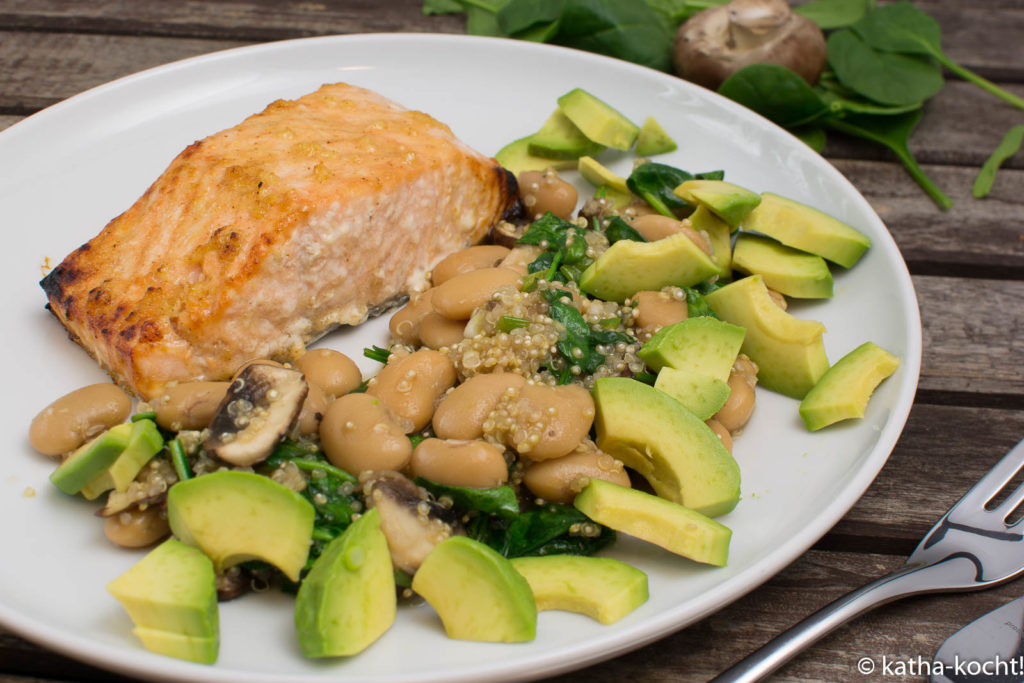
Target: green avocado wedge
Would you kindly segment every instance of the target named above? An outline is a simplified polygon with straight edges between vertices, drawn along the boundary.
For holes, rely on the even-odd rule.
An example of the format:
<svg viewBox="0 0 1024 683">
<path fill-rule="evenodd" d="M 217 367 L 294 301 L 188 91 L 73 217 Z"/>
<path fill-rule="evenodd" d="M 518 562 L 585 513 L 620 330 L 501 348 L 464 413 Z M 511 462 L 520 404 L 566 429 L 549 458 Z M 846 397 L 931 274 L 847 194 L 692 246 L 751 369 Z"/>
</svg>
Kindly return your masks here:
<svg viewBox="0 0 1024 683">
<path fill-rule="evenodd" d="M 712 250 L 711 260 L 718 266 L 718 283 L 729 282 L 732 277 L 732 262 L 733 258 L 731 237 L 733 232 L 729 225 L 715 215 L 705 205 L 699 205 L 695 211 L 688 217 L 691 227 L 696 231 L 706 233 L 711 244 Z"/>
<path fill-rule="evenodd" d="M 677 400 L 701 420 L 707 420 L 720 410 L 727 400 L 731 392 L 730 387 L 725 381 L 696 372 L 690 369 L 677 369 L 664 366 L 658 374 L 654 386 Z"/>
<path fill-rule="evenodd" d="M 563 160 L 575 160 L 581 157 L 599 154 L 605 147 L 589 139 L 559 110 L 555 110 L 541 128 L 529 138 L 528 150 L 531 155 L 539 157 Z"/>
<path fill-rule="evenodd" d="M 141 419 L 132 423 L 128 441 L 124 449 L 111 465 L 81 489 L 80 493 L 88 500 L 92 500 L 109 490 L 125 491 L 141 470 L 164 446 L 164 441 L 154 421 L 147 419 Z"/>
<path fill-rule="evenodd" d="M 683 182 L 673 192 L 685 201 L 696 206 L 704 206 L 735 230 L 762 201 L 761 196 L 738 185 L 720 180 L 694 179 Z"/>
<path fill-rule="evenodd" d="M 863 417 L 870 397 L 879 384 L 897 369 L 900 362 L 898 358 L 871 342 L 866 342 L 844 356 L 829 369 L 806 395 L 800 404 L 799 413 L 807 428 L 813 432 L 840 421 Z"/>
<path fill-rule="evenodd" d="M 658 495 L 711 517 L 724 514 L 732 510 L 738 502 L 740 493 L 740 473 L 739 466 L 714 432 L 702 421 L 671 396 L 655 388 L 633 379 L 615 377 L 598 379 L 592 392 L 596 409 L 595 424 L 598 446 L 646 478 Z"/>
<path fill-rule="evenodd" d="M 308 556 L 314 520 L 314 506 L 298 493 L 267 477 L 248 472 L 231 470 L 215 472 L 177 483 L 169 490 L 167 498 L 168 521 L 175 536 L 187 544 L 198 547 L 211 558 L 218 573 L 231 566 L 257 558 L 274 565 L 293 581 L 297 581 Z"/>
<path fill-rule="evenodd" d="M 852 267 L 870 246 L 869 238 L 851 226 L 823 212 L 790 199 L 766 192 L 762 194 L 762 201 L 749 215 L 743 223 L 743 228 L 748 231 L 758 232 L 773 238 L 788 246 L 817 255 L 847 268 Z"/>
<path fill-rule="evenodd" d="M 631 149 L 637 139 L 640 129 L 622 114 L 589 92 L 577 88 L 558 98 L 559 109 L 578 127 L 587 138 L 604 146 L 623 151 Z"/>
<path fill-rule="evenodd" d="M 148 553 L 144 558 L 122 575 L 108 584 L 107 589 L 124 606 L 135 626 L 135 632 L 147 649 L 158 653 L 202 663 L 211 663 L 217 660 L 219 644 L 219 629 L 216 579 L 212 562 L 202 551 L 173 539 L 169 539 Z"/>
<path fill-rule="evenodd" d="M 529 152 L 529 145 L 532 135 L 516 140 L 508 144 L 496 153 L 494 158 L 504 168 L 516 176 L 527 171 L 543 171 L 549 168 L 560 170 L 576 167 L 576 161 L 572 159 L 560 160 L 536 156 Z"/>
<path fill-rule="evenodd" d="M 523 642 L 533 640 L 536 635 L 537 607 L 529 583 L 514 568 L 510 561 L 486 545 L 463 536 L 453 536 L 438 544 L 427 556 L 413 577 L 412 589 L 426 600 L 437 612 L 449 637 L 454 639 L 485 642 Z"/>
<path fill-rule="evenodd" d="M 592 263 L 581 275 L 579 283 L 582 290 L 606 301 L 624 301 L 640 291 L 656 291 L 666 286 L 689 287 L 710 277 L 718 271 L 718 266 L 685 233 L 677 233 L 653 242 L 639 242 L 631 240 L 621 240 L 613 244 Z"/>
<path fill-rule="evenodd" d="M 797 298 L 830 298 L 833 294 L 833 280 L 827 264 L 822 257 L 788 247 L 772 239 L 742 232 L 737 237 L 733 254 L 733 266 L 738 272 L 761 275 L 766 286 L 785 295 Z"/>
<path fill-rule="evenodd" d="M 569 555 L 548 555 L 536 557 L 519 557 L 511 560 L 512 565 L 529 583 L 539 611 L 560 610 L 584 614 L 604 624 L 614 623 L 633 611 L 648 600 L 648 581 L 645 573 L 623 562 L 610 558 Z"/>
<path fill-rule="evenodd" d="M 658 545 L 674 553 L 698 562 L 725 567 L 732 533 L 729 528 L 708 517 L 683 506 L 645 492 L 596 479 L 592 479 L 574 501 L 574 506 L 594 521 L 619 531 Z"/>
<path fill-rule="evenodd" d="M 771 298 L 761 275 L 752 275 L 733 282 L 705 296 L 706 302 L 721 319 L 746 329 L 746 335 L 741 348 L 758 366 L 758 380 L 763 387 L 801 400 L 825 373 L 829 366 L 822 339 L 825 328 L 820 322 L 797 318 L 782 310 Z"/>
<path fill-rule="evenodd" d="M 648 367 L 658 372 L 667 367 L 699 373 L 724 382 L 728 380 L 731 369 L 742 346 L 746 333 L 742 327 L 708 316 L 696 316 L 664 327 L 654 334 L 643 346 L 638 354 Z"/>
<path fill-rule="evenodd" d="M 361 516 L 326 547 L 302 582 L 296 598 L 294 618 L 299 645 L 306 657 L 350 656 L 362 651 L 387 631 L 395 620 L 397 607 L 394 573 L 387 542 L 380 526 L 380 513 L 375 507 Z"/>
<path fill-rule="evenodd" d="M 677 149 L 678 145 L 668 134 L 654 117 L 650 115 L 641 127 L 637 138 L 635 151 L 638 156 L 649 156 L 671 152 Z"/>
<path fill-rule="evenodd" d="M 94 479 L 114 463 L 127 446 L 132 432 L 132 424 L 122 423 L 114 426 L 77 449 L 52 472 L 49 479 L 57 488 L 69 495 L 77 494 Z"/>
</svg>

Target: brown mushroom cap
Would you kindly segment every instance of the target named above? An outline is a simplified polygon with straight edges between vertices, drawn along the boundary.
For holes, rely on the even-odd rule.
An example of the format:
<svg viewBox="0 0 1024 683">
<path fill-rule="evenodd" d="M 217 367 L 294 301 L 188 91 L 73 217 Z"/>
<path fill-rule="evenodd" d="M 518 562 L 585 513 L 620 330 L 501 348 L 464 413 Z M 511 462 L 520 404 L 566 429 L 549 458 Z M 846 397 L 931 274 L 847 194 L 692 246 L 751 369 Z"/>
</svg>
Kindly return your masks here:
<svg viewBox="0 0 1024 683">
<path fill-rule="evenodd" d="M 785 0 L 734 0 L 729 4 L 705 10 L 693 16 L 678 29 L 674 49 L 674 68 L 680 77 L 714 90 L 729 76 L 744 66 L 756 63 L 771 63 L 788 67 L 812 85 L 817 81 L 826 63 L 826 42 L 821 30 L 812 20 L 792 12 Z"/>
</svg>

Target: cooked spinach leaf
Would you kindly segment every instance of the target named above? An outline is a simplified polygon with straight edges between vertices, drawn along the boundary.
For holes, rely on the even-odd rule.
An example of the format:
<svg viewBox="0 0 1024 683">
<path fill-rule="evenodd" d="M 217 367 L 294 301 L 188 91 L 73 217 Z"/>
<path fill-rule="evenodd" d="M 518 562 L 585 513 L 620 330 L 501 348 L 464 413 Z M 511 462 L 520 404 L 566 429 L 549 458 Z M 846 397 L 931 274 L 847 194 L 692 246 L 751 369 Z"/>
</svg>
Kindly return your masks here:
<svg viewBox="0 0 1024 683">
<path fill-rule="evenodd" d="M 575 508 L 556 504 L 548 504 L 541 507 L 526 511 L 511 519 L 481 516 L 473 520 L 467 529 L 469 536 L 488 545 L 503 555 L 510 558 L 535 555 L 564 554 L 591 555 L 615 540 L 615 532 L 591 521 Z"/>
<path fill-rule="evenodd" d="M 628 240 L 640 242 L 647 242 L 645 238 L 624 220 L 618 216 L 614 216 L 609 221 L 603 232 L 611 245 L 620 240 Z"/>
<path fill-rule="evenodd" d="M 712 310 L 705 300 L 704 295 L 710 293 L 721 286 L 714 283 L 701 283 L 693 288 L 684 288 L 687 300 L 689 317 L 699 317 L 703 316 L 715 318 L 718 318 L 717 314 Z"/>
<path fill-rule="evenodd" d="M 476 512 L 511 519 L 520 513 L 517 497 L 511 486 L 504 486 L 488 489 L 477 489 L 446 485 L 434 482 L 417 476 L 413 481 L 418 485 L 423 487 L 437 498 L 446 497 L 452 501 L 452 507 L 456 510 L 464 512 Z"/>
<path fill-rule="evenodd" d="M 637 166 L 627 179 L 627 185 L 632 192 L 641 197 L 657 211 L 663 215 L 674 218 L 673 209 L 684 209 L 690 205 L 674 194 L 673 190 L 684 181 L 694 179 L 693 174 L 671 166 L 654 162 L 649 162 Z"/>
<path fill-rule="evenodd" d="M 560 354 L 565 360 L 568 367 L 559 375 L 559 384 L 566 384 L 575 376 L 571 369 L 575 365 L 581 373 L 588 374 L 597 370 L 605 360 L 605 356 L 597 352 L 596 346 L 621 342 L 632 343 L 636 341 L 627 334 L 607 329 L 593 330 L 575 306 L 570 302 L 561 300 L 567 296 L 565 292 L 557 289 L 549 289 L 542 293 L 551 306 L 550 316 L 566 328 L 566 336 L 555 344 Z"/>
</svg>

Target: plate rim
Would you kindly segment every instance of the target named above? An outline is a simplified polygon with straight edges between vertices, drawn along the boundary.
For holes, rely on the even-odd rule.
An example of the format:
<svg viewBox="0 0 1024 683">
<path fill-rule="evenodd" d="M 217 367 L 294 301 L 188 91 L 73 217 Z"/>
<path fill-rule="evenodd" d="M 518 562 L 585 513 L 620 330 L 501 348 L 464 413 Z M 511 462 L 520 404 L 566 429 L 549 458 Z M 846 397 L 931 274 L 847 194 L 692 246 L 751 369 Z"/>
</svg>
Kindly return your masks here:
<svg viewBox="0 0 1024 683">
<path fill-rule="evenodd" d="M 883 239 L 888 242 L 887 265 L 895 271 L 911 318 L 905 321 L 907 352 L 901 359 L 902 381 L 889 417 L 868 457 L 839 493 L 811 524 L 806 525 L 762 561 L 744 569 L 703 596 L 654 615 L 631 628 L 632 638 L 613 632 L 569 646 L 570 651 L 581 656 L 566 663 L 564 650 L 534 656 L 525 667 L 519 659 L 488 663 L 488 680 L 518 680 L 564 673 L 610 659 L 670 635 L 718 611 L 752 591 L 800 557 L 853 507 L 881 471 L 902 433 L 912 408 L 921 370 L 923 335 L 918 301 L 909 270 L 888 228 L 856 187 L 824 157 L 820 157 L 834 181 L 845 187 L 881 226 Z M 434 33 L 360 33 L 306 37 L 228 48 L 159 65 L 91 87 L 46 108 L 0 131 L 0 147 L 8 139 L 44 124 L 50 116 L 150 78 L 201 65 L 234 59 L 241 55 L 292 49 L 301 44 L 387 41 L 391 42 L 476 43 L 483 46 L 501 42 L 515 50 L 546 52 L 556 57 L 563 52 L 645 74 L 667 74 L 617 59 L 565 47 L 500 38 Z M 174 680 L 203 680 L 227 682 L 237 680 L 237 672 L 162 657 L 161 671 L 153 672 L 151 653 L 130 653 L 66 630 L 57 641 L 49 640 L 58 629 L 0 602 L 0 624 L 44 648 L 99 667 L 147 679 Z M 733 109 L 742 117 L 752 117 L 797 141 L 788 131 L 721 95 L 681 80 L 676 86 L 700 90 L 699 97 L 712 97 L 718 105 Z M 413 675 L 388 678 L 397 681 L 463 681 L 481 680 L 479 665 L 430 676 Z M 247 674 L 252 681 L 303 682 L 313 679 L 303 674 Z M 695 603 L 702 607 L 681 620 L 675 612 Z M 725 599 L 712 598 L 727 584 L 733 588 Z M 358 681 L 363 677 L 339 672 L 343 680 Z"/>
</svg>

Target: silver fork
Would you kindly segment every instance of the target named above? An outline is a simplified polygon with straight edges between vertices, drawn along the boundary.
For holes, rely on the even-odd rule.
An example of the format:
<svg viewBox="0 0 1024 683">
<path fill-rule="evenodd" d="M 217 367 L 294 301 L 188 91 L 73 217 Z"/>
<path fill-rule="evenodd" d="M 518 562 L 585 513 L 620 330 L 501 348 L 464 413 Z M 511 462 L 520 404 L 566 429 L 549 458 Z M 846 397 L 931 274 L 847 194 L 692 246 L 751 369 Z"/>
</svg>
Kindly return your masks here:
<svg viewBox="0 0 1024 683">
<path fill-rule="evenodd" d="M 1008 523 L 1007 519 L 1024 500 L 1024 484 L 1017 487 L 999 504 L 989 509 L 989 505 L 1011 481 L 1024 464 L 1024 440 L 1010 451 L 947 512 L 922 539 L 904 567 L 844 596 L 797 624 L 727 670 L 713 680 L 719 683 L 746 683 L 760 680 L 837 627 L 875 607 L 900 598 L 924 593 L 966 591 L 989 588 L 1024 574 L 1024 519 Z"/>
</svg>

